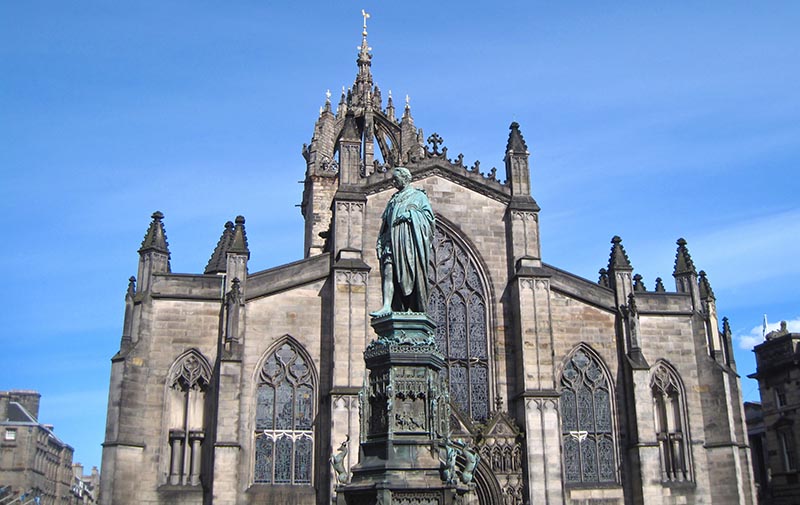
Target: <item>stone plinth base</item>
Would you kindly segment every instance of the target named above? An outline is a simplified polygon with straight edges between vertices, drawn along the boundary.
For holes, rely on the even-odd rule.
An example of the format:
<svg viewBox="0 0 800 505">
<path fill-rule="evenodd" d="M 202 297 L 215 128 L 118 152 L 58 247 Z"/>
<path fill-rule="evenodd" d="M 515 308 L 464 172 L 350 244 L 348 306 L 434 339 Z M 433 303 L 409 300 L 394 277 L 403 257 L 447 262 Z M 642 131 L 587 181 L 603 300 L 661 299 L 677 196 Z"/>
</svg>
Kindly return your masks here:
<svg viewBox="0 0 800 505">
<path fill-rule="evenodd" d="M 352 468 L 351 482 L 337 487 L 337 504 L 342 505 L 450 505 L 456 503 L 456 497 L 468 491 L 466 486 L 446 483 L 443 478 L 442 463 L 444 448 L 443 436 L 448 432 L 450 414 L 448 388 L 443 379 L 444 359 L 437 348 L 434 338 L 435 324 L 423 313 L 394 313 L 373 319 L 372 324 L 378 338 L 370 344 L 364 354 L 369 376 L 361 395 L 362 409 L 359 463 Z"/>
</svg>

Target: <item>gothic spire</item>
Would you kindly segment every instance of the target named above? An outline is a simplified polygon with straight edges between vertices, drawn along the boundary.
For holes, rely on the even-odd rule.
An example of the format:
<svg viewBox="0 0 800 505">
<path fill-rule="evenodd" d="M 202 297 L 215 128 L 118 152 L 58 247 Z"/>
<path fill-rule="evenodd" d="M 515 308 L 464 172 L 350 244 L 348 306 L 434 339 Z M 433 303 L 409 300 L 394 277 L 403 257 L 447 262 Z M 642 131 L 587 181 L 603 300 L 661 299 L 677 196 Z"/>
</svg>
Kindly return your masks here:
<svg viewBox="0 0 800 505">
<path fill-rule="evenodd" d="M 699 281 L 698 279 L 699 286 L 699 290 L 701 299 L 706 299 L 715 300 L 715 296 L 713 291 L 711 287 L 705 272 L 701 270 L 699 273 Z"/>
<path fill-rule="evenodd" d="M 659 292 L 662 293 L 666 291 L 661 277 L 657 277 L 655 281 L 655 292 Z"/>
<path fill-rule="evenodd" d="M 625 251 L 621 244 L 622 240 L 619 236 L 614 236 L 611 240 L 612 246 L 609 261 L 608 271 L 627 270 L 632 270 L 633 268 Z"/>
<path fill-rule="evenodd" d="M 245 254 L 249 257 L 250 253 L 249 249 L 244 225 L 245 223 L 245 219 L 242 215 L 235 217 L 235 225 L 234 225 L 232 241 L 230 246 L 227 252 L 234 253 Z"/>
<path fill-rule="evenodd" d="M 233 243 L 234 231 L 234 223 L 230 221 L 225 223 L 225 227 L 216 247 L 213 252 L 204 272 L 206 274 L 212 274 L 225 273 L 227 268 L 227 253 Z"/>
<path fill-rule="evenodd" d="M 362 15 L 364 19 L 362 35 L 362 42 L 359 48 L 359 54 L 357 60 L 359 71 L 356 80 L 356 86 L 357 90 L 360 94 L 367 93 L 371 90 L 373 83 L 371 72 L 371 64 L 372 54 L 369 52 L 373 49 L 368 45 L 367 38 L 367 21 L 370 17 L 370 14 L 365 12 L 362 8 Z"/>
<path fill-rule="evenodd" d="M 163 223 L 164 214 L 159 211 L 157 211 L 152 214 L 152 221 L 147 231 L 141 246 L 138 252 L 143 253 L 150 251 L 154 251 L 169 255 L 168 243 Z"/>
<path fill-rule="evenodd" d="M 695 274 L 697 273 L 693 262 L 686 246 L 687 242 L 684 238 L 680 238 L 675 242 L 678 245 L 673 276 L 690 273 Z"/>
</svg>

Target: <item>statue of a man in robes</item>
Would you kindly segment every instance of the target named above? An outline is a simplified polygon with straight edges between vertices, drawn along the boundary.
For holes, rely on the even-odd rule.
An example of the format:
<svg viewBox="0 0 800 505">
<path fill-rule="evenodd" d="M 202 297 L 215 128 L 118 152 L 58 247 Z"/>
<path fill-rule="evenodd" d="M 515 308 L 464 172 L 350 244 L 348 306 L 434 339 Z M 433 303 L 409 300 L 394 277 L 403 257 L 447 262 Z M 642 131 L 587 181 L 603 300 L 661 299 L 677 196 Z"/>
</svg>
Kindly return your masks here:
<svg viewBox="0 0 800 505">
<path fill-rule="evenodd" d="M 374 317 L 380 317 L 394 312 L 427 312 L 429 290 L 427 272 L 433 241 L 435 218 L 425 191 L 410 186 L 411 176 L 409 170 L 403 167 L 396 167 L 394 171 L 393 182 L 398 191 L 391 197 L 383 213 L 381 229 L 377 241 L 377 252 L 381 267 L 383 305 L 379 310 L 370 314 Z"/>
</svg>

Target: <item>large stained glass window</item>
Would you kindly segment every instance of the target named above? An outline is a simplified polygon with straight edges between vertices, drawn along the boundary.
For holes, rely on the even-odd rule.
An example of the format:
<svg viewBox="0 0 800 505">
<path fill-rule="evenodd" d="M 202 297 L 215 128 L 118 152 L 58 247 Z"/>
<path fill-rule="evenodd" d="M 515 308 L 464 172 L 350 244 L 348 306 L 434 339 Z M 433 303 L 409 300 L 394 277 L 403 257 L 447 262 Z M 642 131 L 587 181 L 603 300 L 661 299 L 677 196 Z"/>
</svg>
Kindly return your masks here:
<svg viewBox="0 0 800 505">
<path fill-rule="evenodd" d="M 656 434 L 659 445 L 663 481 L 684 481 L 691 480 L 690 461 L 685 405 L 682 384 L 676 371 L 663 362 L 655 366 L 652 376 L 651 385 L 656 426 Z"/>
<path fill-rule="evenodd" d="M 612 483 L 617 481 L 616 453 L 611 391 L 609 377 L 602 363 L 586 349 L 578 348 L 567 362 L 562 373 L 560 383 L 561 392 L 560 403 L 565 482 L 569 484 L 594 483 Z"/>
<path fill-rule="evenodd" d="M 310 485 L 312 480 L 314 399 L 313 375 L 311 366 L 292 343 L 287 341 L 266 359 L 260 371 L 256 409 L 254 482 L 268 484 L 285 484 Z"/>
<path fill-rule="evenodd" d="M 454 240 L 441 228 L 436 226 L 433 251 L 429 274 L 431 286 L 429 313 L 437 325 L 435 337 L 438 345 L 446 358 L 451 401 L 462 413 L 477 421 L 485 421 L 489 414 L 489 380 L 487 307 L 485 290 L 478 273 L 478 268 L 463 246 Z"/>
</svg>

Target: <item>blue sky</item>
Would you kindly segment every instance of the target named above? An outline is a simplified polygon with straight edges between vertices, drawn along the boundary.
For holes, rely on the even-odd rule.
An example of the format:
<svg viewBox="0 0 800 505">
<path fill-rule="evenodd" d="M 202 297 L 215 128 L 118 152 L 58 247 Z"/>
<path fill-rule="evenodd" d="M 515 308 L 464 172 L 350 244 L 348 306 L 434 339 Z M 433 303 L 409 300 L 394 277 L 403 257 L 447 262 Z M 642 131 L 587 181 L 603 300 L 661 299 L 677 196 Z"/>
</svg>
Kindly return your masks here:
<svg viewBox="0 0 800 505">
<path fill-rule="evenodd" d="M 385 95 L 391 89 L 398 106 L 408 93 L 416 126 L 443 137 L 450 153 L 500 170 L 510 122 L 518 121 L 531 152 L 533 195 L 541 206 L 542 253 L 546 262 L 590 279 L 607 263 L 611 236 L 620 235 L 633 264 L 650 288 L 658 275 L 671 290 L 676 238 L 685 236 L 696 265 L 707 272 L 717 297 L 719 315 L 729 317 L 736 336 L 739 371 L 745 375 L 755 370 L 749 347 L 760 340 L 761 319 L 800 321 L 800 206 L 798 202 L 800 149 L 800 4 L 793 2 L 607 2 L 267 2 L 0 2 L 0 223 L 5 235 L 0 260 L 7 270 L 0 278 L 0 329 L 4 350 L 0 357 L 0 389 L 37 389 L 43 394 L 40 418 L 76 449 L 75 461 L 99 467 L 111 356 L 118 350 L 127 277 L 136 273 L 137 251 L 153 210 L 164 211 L 174 272 L 202 272 L 226 221 L 245 214 L 254 272 L 302 257 L 301 184 L 305 168 L 300 146 L 309 140 L 327 89 L 335 96 L 354 81 L 363 7 L 370 11 L 369 41 L 373 49 L 373 74 Z M 745 399 L 758 399 L 757 385 L 744 379 Z"/>
</svg>

